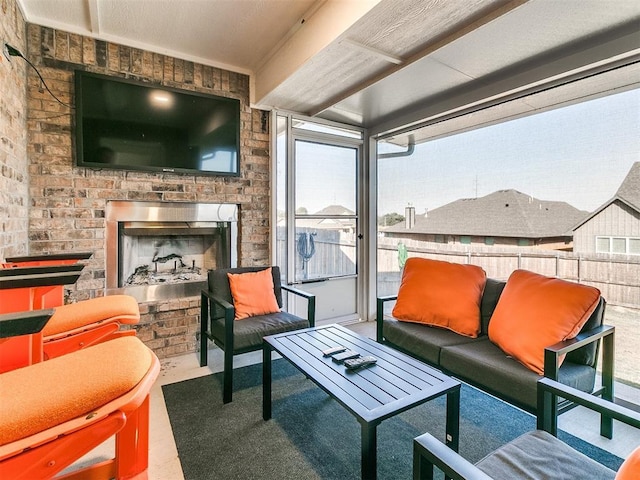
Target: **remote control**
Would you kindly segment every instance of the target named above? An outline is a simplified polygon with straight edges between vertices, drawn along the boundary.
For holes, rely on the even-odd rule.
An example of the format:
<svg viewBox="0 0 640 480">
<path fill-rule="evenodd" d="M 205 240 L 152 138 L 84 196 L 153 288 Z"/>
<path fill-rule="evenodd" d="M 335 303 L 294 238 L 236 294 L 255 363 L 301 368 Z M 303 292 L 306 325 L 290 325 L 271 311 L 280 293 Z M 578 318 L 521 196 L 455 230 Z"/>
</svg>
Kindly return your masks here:
<svg viewBox="0 0 640 480">
<path fill-rule="evenodd" d="M 371 356 L 362 357 L 345 360 L 344 363 L 348 370 L 353 370 L 377 363 L 377 359 Z"/>
<path fill-rule="evenodd" d="M 357 352 L 350 350 L 346 351 L 333 356 L 332 360 L 337 363 L 342 363 L 346 360 L 348 359 L 352 359 L 360 356 L 361 355 Z"/>
<path fill-rule="evenodd" d="M 347 349 L 346 347 L 338 346 L 331 348 L 322 351 L 323 356 L 325 357 L 329 357 L 342 352 L 346 351 Z"/>
</svg>

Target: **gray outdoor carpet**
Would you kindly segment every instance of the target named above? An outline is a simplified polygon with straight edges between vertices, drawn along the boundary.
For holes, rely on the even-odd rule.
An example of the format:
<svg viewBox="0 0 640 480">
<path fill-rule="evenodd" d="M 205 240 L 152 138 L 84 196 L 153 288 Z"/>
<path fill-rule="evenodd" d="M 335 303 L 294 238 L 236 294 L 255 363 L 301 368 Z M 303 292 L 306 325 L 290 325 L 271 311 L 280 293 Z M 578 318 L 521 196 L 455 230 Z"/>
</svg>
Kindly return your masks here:
<svg viewBox="0 0 640 480">
<path fill-rule="evenodd" d="M 222 373 L 163 386 L 163 392 L 186 480 L 217 479 L 223 480 L 240 479 L 304 480 L 309 479 L 344 480 L 360 478 L 360 426 L 353 416 L 285 360 L 274 360 L 273 369 L 272 420 L 262 421 L 262 364 L 235 369 L 233 403 L 222 404 Z M 535 417 L 464 384 L 461 391 L 460 436 L 460 454 L 474 463 L 498 447 L 527 431 L 535 429 Z M 382 422 L 378 428 L 378 480 L 412 479 L 412 440 L 426 431 L 443 440 L 445 428 L 445 400 L 439 398 Z M 559 438 L 578 450 L 611 468 L 617 470 L 623 460 L 562 431 Z"/>
</svg>

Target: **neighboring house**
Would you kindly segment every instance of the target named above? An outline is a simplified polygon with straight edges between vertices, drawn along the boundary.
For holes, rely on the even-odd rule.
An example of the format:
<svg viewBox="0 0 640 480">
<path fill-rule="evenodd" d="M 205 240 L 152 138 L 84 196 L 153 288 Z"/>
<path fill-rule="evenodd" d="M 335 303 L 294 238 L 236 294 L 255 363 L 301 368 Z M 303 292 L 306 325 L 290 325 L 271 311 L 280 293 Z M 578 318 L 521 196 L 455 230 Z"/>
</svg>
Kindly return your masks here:
<svg viewBox="0 0 640 480">
<path fill-rule="evenodd" d="M 424 215 L 416 215 L 413 227 L 411 220 L 386 228 L 381 229 L 386 237 L 404 238 L 443 244 L 466 244 L 471 245 L 537 247 L 548 249 L 570 250 L 572 246 L 572 226 L 589 213 L 579 210 L 565 202 L 540 200 L 515 190 L 501 190 L 479 198 L 460 199 L 428 212 Z M 412 219 L 411 212 L 407 212 L 407 218 Z"/>
<path fill-rule="evenodd" d="M 296 227 L 299 228 L 325 230 L 335 230 L 347 234 L 354 234 L 356 226 L 355 212 L 341 205 L 331 205 L 312 214 L 313 218 L 298 219 L 296 222 Z"/>
<path fill-rule="evenodd" d="M 635 162 L 613 198 L 608 201 L 574 227 L 574 251 L 580 253 L 593 253 L 631 255 L 640 255 L 640 162 Z"/>
</svg>

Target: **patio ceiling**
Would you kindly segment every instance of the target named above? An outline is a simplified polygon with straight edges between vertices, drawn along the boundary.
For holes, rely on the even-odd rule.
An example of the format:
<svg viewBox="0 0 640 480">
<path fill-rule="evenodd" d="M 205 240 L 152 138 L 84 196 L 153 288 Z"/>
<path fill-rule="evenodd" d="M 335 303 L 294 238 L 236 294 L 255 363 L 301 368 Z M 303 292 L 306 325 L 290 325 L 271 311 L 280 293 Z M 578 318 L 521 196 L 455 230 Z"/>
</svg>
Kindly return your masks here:
<svg viewBox="0 0 640 480">
<path fill-rule="evenodd" d="M 640 60 L 640 3 L 637 0 L 17 0 L 28 22 L 166 54 L 251 75 L 251 104 L 261 108 L 276 108 L 370 128 L 374 134 L 413 124 L 426 118 L 437 118 L 494 98 L 499 105 L 501 99 L 520 94 L 552 77 L 560 80 L 606 64 L 621 65 Z M 610 74 L 605 89 L 629 88 L 640 83 L 638 69 L 624 69 L 624 74 Z M 534 105 L 522 102 L 514 108 L 519 112 L 544 107 L 560 100 L 552 95 Z M 577 98 L 590 95 L 584 88 L 602 89 L 602 84 L 584 87 L 570 94 Z"/>
</svg>

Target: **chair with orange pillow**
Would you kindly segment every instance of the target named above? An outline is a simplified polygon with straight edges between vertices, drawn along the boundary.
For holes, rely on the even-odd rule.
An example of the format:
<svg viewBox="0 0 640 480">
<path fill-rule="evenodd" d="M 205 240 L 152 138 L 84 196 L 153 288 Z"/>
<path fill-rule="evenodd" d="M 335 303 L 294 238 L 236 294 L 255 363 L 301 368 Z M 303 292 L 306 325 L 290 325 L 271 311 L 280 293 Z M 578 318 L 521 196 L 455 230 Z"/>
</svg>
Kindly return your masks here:
<svg viewBox="0 0 640 480">
<path fill-rule="evenodd" d="M 315 326 L 315 295 L 281 284 L 280 269 L 276 266 L 270 267 L 249 267 L 213 270 L 208 272 L 208 289 L 201 292 L 200 366 L 206 366 L 208 361 L 208 338 L 224 351 L 223 402 L 228 403 L 232 401 L 233 383 L 233 356 L 261 349 L 264 336 Z M 307 300 L 307 318 L 302 318 L 282 310 L 282 289 Z"/>
<path fill-rule="evenodd" d="M 442 471 L 449 478 L 456 480 L 502 480 L 520 478 L 535 480 L 546 480 L 552 478 L 557 480 L 591 479 L 634 480 L 640 479 L 640 445 L 633 451 L 616 472 L 577 451 L 557 438 L 557 395 L 609 418 L 613 418 L 633 427 L 640 428 L 640 413 L 547 378 L 541 378 L 537 384 L 537 429 L 520 436 L 486 456 L 474 465 L 427 432 L 414 440 L 413 478 L 417 480 L 434 478 L 434 467 Z"/>
<path fill-rule="evenodd" d="M 52 478 L 99 445 L 115 435 L 115 451 L 112 459 L 100 460 L 56 478 L 99 479 L 116 479 L 147 478 L 148 458 L 149 392 L 159 373 L 160 365 L 154 353 L 135 337 L 123 337 L 53 359 L 0 374 L 2 415 L 0 419 L 0 478 L 15 479 Z M 53 312 L 49 310 L 0 315 L 0 330 L 4 335 L 30 333 L 36 333 Z"/>
</svg>

